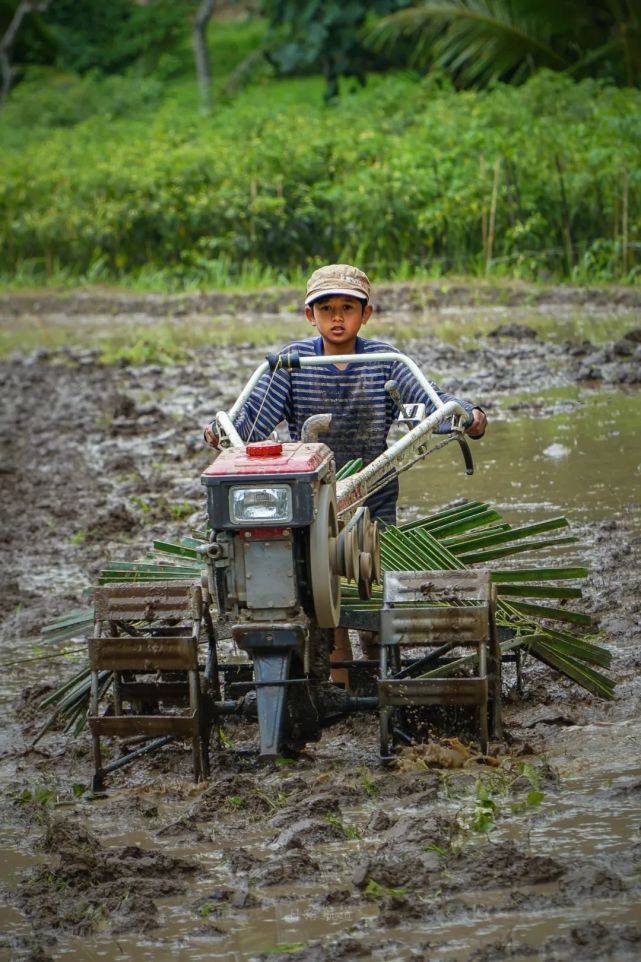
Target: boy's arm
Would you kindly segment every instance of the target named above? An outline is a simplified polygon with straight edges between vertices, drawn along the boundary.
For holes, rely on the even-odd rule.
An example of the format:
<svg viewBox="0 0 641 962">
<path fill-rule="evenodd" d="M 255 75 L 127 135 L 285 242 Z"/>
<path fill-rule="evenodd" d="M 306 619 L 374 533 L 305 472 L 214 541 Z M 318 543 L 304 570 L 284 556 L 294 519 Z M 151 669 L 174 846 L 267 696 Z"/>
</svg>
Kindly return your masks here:
<svg viewBox="0 0 641 962">
<path fill-rule="evenodd" d="M 487 417 L 483 408 L 477 406 L 473 406 L 471 413 L 473 416 L 473 421 L 465 428 L 465 432 L 470 438 L 477 439 L 483 437 L 487 424 Z"/>
<path fill-rule="evenodd" d="M 401 364 L 395 365 L 393 377 L 398 383 L 401 396 L 404 402 L 411 403 L 424 403 L 426 407 L 426 414 L 434 413 L 435 406 L 408 368 Z M 455 399 L 467 410 L 469 418 L 465 427 L 465 434 L 474 439 L 481 438 L 485 432 L 487 421 L 485 410 L 465 400 L 449 395 L 430 379 L 430 383 L 440 398 L 444 403 Z M 438 429 L 436 433 L 445 433 L 446 427 Z"/>
<path fill-rule="evenodd" d="M 291 384 L 289 371 L 278 371 L 274 375 L 267 373 L 258 381 L 252 392 L 233 422 L 236 429 L 245 442 L 261 440 L 266 439 L 282 420 L 289 420 L 290 408 Z M 204 427 L 204 441 L 212 447 L 218 448 L 219 439 L 217 435 L 215 421 Z"/>
</svg>

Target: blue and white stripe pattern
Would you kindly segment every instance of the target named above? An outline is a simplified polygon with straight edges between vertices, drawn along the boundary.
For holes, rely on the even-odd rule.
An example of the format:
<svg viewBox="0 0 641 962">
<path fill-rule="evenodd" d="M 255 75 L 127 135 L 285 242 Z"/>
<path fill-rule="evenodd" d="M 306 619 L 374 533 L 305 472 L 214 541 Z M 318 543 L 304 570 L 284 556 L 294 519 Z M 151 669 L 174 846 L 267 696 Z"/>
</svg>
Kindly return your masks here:
<svg viewBox="0 0 641 962">
<path fill-rule="evenodd" d="M 391 361 L 381 362 L 353 364 L 341 370 L 332 365 L 278 371 L 263 375 L 233 423 L 244 441 L 265 439 L 282 420 L 287 422 L 292 440 L 299 440 L 304 422 L 313 414 L 332 413 L 331 429 L 319 438 L 334 451 L 337 470 L 350 460 L 362 458 L 364 464 L 368 464 L 387 448 L 386 440 L 391 424 L 399 415 L 398 407 L 385 390 L 386 380 L 395 379 L 404 404 L 425 403 L 428 415 L 435 408 L 419 383 L 404 364 Z M 372 515 L 387 523 L 395 523 L 395 513 L 399 482 L 396 478 L 366 501 Z M 288 343 L 281 352 L 296 350 L 302 356 L 323 355 L 323 342 L 321 336 Z M 355 353 L 400 352 L 385 342 L 357 337 Z M 440 398 L 445 402 L 454 398 L 433 385 Z M 461 400 L 462 405 L 471 413 L 473 405 Z"/>
</svg>

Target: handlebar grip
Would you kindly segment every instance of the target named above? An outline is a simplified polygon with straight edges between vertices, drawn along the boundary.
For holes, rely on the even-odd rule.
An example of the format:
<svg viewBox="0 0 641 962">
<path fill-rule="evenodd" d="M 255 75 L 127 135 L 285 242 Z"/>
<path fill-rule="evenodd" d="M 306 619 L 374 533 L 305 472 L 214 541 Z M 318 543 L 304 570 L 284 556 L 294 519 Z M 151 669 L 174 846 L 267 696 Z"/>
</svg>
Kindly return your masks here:
<svg viewBox="0 0 641 962">
<path fill-rule="evenodd" d="M 279 369 L 297 369 L 301 367 L 300 360 L 300 354 L 296 349 L 282 354 L 275 352 L 271 352 L 266 355 L 266 359 L 272 372 Z"/>
</svg>

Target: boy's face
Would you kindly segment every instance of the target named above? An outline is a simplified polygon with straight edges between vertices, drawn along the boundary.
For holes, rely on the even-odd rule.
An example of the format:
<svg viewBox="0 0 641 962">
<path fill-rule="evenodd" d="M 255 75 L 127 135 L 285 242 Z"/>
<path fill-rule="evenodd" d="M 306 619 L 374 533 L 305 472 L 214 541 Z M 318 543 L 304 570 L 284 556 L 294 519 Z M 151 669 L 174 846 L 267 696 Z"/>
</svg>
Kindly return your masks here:
<svg viewBox="0 0 641 962">
<path fill-rule="evenodd" d="M 305 308 L 307 318 L 323 338 L 325 353 L 330 354 L 353 353 L 357 336 L 361 327 L 367 323 L 372 312 L 372 304 L 365 305 L 358 298 L 347 295 L 331 295 L 317 301 Z"/>
</svg>

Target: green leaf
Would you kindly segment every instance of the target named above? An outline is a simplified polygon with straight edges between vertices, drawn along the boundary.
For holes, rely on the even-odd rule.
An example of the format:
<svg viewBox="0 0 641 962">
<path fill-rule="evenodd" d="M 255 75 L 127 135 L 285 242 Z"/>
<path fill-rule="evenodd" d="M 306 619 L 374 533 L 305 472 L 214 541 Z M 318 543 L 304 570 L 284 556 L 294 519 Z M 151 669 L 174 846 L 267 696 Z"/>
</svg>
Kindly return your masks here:
<svg viewBox="0 0 641 962">
<path fill-rule="evenodd" d="M 422 530 L 429 531 L 432 535 L 442 541 L 446 537 L 462 533 L 475 528 L 485 526 L 494 521 L 500 521 L 501 517 L 497 512 L 481 504 L 470 507 L 465 506 L 465 510 L 458 510 L 431 518 L 413 522 L 401 526 L 401 531 Z"/>
<path fill-rule="evenodd" d="M 578 598 L 582 597 L 581 589 L 570 587 L 562 587 L 518 584 L 516 585 L 500 584 L 497 589 L 498 596 L 507 596 L 562 599 Z"/>
<path fill-rule="evenodd" d="M 565 608 L 557 608 L 549 606 L 537 605 L 525 602 L 515 601 L 510 603 L 514 609 L 524 614 L 531 615 L 541 618 L 546 618 L 564 621 L 579 625 L 591 625 L 591 619 L 589 615 L 582 613 L 569 610 Z"/>
<path fill-rule="evenodd" d="M 363 458 L 358 458 L 353 460 L 346 462 L 336 474 L 336 481 L 342 480 L 356 473 L 362 469 L 363 465 Z"/>
<path fill-rule="evenodd" d="M 433 526 L 439 526 L 449 520 L 455 521 L 471 514 L 488 510 L 488 506 L 480 501 L 471 500 L 465 502 L 461 505 L 436 512 L 428 517 L 404 523 L 396 529 L 402 532 L 409 531 L 419 528 L 429 529 Z"/>
<path fill-rule="evenodd" d="M 200 561 L 200 557 L 195 549 L 199 542 L 195 542 L 194 545 L 187 546 L 182 544 L 176 544 L 157 541 L 153 541 L 153 549 L 158 552 L 167 553 L 181 557 L 194 559 Z"/>
<path fill-rule="evenodd" d="M 536 535 L 568 526 L 567 518 L 558 517 L 549 520 L 517 528 L 510 527 L 507 531 L 503 530 L 495 533 L 481 534 L 471 538 L 459 538 L 447 539 L 442 543 L 455 554 L 463 554 L 493 546 L 505 544 L 514 541 L 519 541 Z"/>
<path fill-rule="evenodd" d="M 596 695 L 608 700 L 614 697 L 614 686 L 612 682 L 600 673 L 581 664 L 571 657 L 562 655 L 552 643 L 548 644 L 544 641 L 537 641 L 529 647 L 532 654 L 578 683 L 582 687 Z"/>
<path fill-rule="evenodd" d="M 586 578 L 589 570 L 583 567 L 549 568 L 510 569 L 503 571 L 491 571 L 492 582 L 499 584 L 507 582 L 565 580 L 569 580 Z"/>
<path fill-rule="evenodd" d="M 612 659 L 612 654 L 607 648 L 596 644 L 583 637 L 578 637 L 567 632 L 547 626 L 545 634 L 548 640 L 554 643 L 555 647 L 575 657 L 590 663 L 598 664 L 604 667 L 610 667 Z"/>
<path fill-rule="evenodd" d="M 533 542 L 528 542 L 524 544 L 507 546 L 502 548 L 490 549 L 469 554 L 462 554 L 456 555 L 465 566 L 470 565 L 481 565 L 496 559 L 530 551 L 546 549 L 552 547 L 559 547 L 577 543 L 577 537 L 567 537 L 563 538 L 553 539 Z"/>
</svg>

